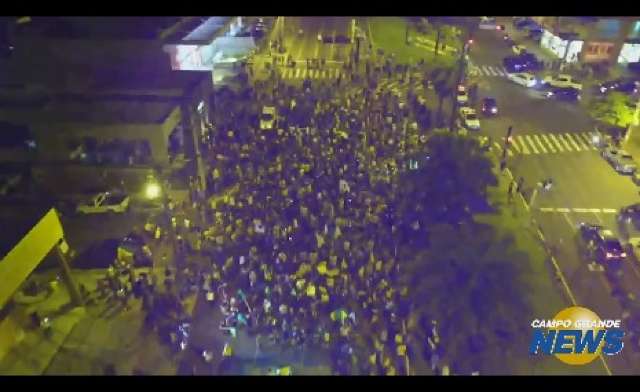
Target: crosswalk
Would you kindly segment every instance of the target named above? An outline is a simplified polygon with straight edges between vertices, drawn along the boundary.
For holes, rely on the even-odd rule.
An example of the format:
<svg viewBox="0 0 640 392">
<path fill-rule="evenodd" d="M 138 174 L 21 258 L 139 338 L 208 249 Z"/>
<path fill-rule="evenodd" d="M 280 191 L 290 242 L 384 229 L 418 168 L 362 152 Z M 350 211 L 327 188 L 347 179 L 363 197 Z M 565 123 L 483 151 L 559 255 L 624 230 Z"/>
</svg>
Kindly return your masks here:
<svg viewBox="0 0 640 392">
<path fill-rule="evenodd" d="M 506 77 L 508 73 L 504 67 L 498 66 L 481 65 L 481 66 L 470 64 L 468 74 L 474 76 L 479 76 L 502 77 Z"/>
<path fill-rule="evenodd" d="M 335 68 L 319 69 L 313 69 L 301 68 L 295 67 L 297 68 L 284 68 L 280 70 L 280 74 L 283 79 L 291 80 L 295 79 L 297 80 L 310 79 L 337 79 L 343 72 L 339 69 Z"/>
<path fill-rule="evenodd" d="M 509 157 L 518 154 L 528 155 L 535 154 L 547 154 L 588 151 L 594 151 L 599 150 L 591 142 L 591 137 L 589 133 L 585 132 L 581 133 L 545 134 L 530 134 L 513 136 L 508 152 Z M 501 151 L 503 144 L 496 141 L 493 146 Z"/>
</svg>

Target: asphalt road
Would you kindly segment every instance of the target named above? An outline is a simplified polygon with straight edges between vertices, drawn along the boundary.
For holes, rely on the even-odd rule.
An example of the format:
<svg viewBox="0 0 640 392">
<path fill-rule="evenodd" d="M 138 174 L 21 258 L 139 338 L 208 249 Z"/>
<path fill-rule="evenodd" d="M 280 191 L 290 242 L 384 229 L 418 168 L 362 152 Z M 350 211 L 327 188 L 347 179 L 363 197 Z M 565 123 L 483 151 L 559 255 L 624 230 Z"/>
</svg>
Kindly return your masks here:
<svg viewBox="0 0 640 392">
<path fill-rule="evenodd" d="M 283 32 L 282 36 L 287 53 L 291 54 L 296 61 L 306 61 L 307 58 L 323 58 L 328 61 L 335 61 L 342 62 L 347 59 L 351 50 L 351 44 L 324 43 L 318 40 L 318 35 L 335 37 L 340 35 L 351 38 L 351 23 L 352 18 L 346 17 L 280 17 L 278 28 Z M 302 35 L 298 33 L 300 29 L 303 31 Z"/>
<path fill-rule="evenodd" d="M 511 54 L 510 49 L 502 42 L 502 32 L 480 30 L 476 35 L 475 42 L 470 55 L 473 66 L 478 72 L 479 97 L 491 96 L 497 99 L 500 115 L 489 119 L 481 118 L 481 132 L 494 140 L 494 148 L 499 152 L 509 126 L 514 126 L 513 143 L 507 158 L 507 165 L 515 177 L 524 177 L 527 203 L 531 205 L 532 214 L 538 223 L 578 304 L 590 308 L 602 318 L 621 318 L 623 311 L 619 301 L 612 293 L 616 287 L 625 292 L 640 294 L 640 264 L 630 258 L 624 263 L 617 278 L 612 269 L 598 267 L 591 263 L 577 245 L 579 222 L 598 223 L 614 231 L 624 243 L 628 236 L 640 236 L 633 229 L 627 230 L 617 224 L 617 212 L 621 207 L 638 202 L 638 190 L 629 177 L 617 174 L 590 143 L 588 132 L 593 129 L 592 121 L 582 102 L 578 104 L 543 100 L 536 92 L 507 81 L 501 63 L 503 58 Z M 605 358 L 612 374 L 637 374 L 640 370 L 638 357 L 628 343 L 621 355 Z M 538 182 L 551 177 L 555 183 L 551 191 L 538 193 L 531 203 L 532 190 Z"/>
</svg>

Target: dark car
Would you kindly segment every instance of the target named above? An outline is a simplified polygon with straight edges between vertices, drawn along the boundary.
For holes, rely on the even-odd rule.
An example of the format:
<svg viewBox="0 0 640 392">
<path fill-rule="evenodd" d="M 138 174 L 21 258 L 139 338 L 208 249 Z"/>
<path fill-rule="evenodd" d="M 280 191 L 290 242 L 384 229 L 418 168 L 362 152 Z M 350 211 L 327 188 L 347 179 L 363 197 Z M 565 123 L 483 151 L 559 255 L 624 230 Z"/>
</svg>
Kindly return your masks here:
<svg viewBox="0 0 640 392">
<path fill-rule="evenodd" d="M 333 36 L 327 35 L 323 36 L 322 37 L 322 42 L 325 43 L 329 43 L 329 44 L 334 42 L 334 40 Z"/>
<path fill-rule="evenodd" d="M 484 115 L 489 116 L 493 115 L 497 115 L 498 111 L 496 99 L 491 97 L 485 97 L 482 101 L 482 105 L 481 110 Z"/>
<path fill-rule="evenodd" d="M 535 41 L 539 41 L 542 38 L 544 31 L 541 27 L 530 28 L 528 35 L 529 38 Z"/>
<path fill-rule="evenodd" d="M 517 21 L 514 23 L 514 27 L 518 30 L 524 30 L 530 27 L 538 26 L 536 22 L 531 19 L 524 19 Z"/>
<path fill-rule="evenodd" d="M 622 223 L 632 223 L 636 228 L 640 228 L 640 202 L 635 204 L 621 208 L 618 215 L 618 221 Z"/>
<path fill-rule="evenodd" d="M 351 41 L 347 36 L 343 35 L 336 35 L 334 42 L 337 44 L 347 44 L 351 43 Z"/>
<path fill-rule="evenodd" d="M 629 79 L 619 79 L 615 80 L 609 81 L 599 84 L 598 89 L 599 93 L 604 94 L 614 91 L 620 92 L 628 94 L 636 94 L 639 90 L 640 84 L 637 80 Z"/>
<path fill-rule="evenodd" d="M 546 97 L 562 101 L 572 102 L 576 102 L 581 99 L 581 95 L 579 90 L 572 88 L 556 88 L 546 92 Z"/>
<path fill-rule="evenodd" d="M 544 66 L 542 61 L 538 60 L 538 59 L 533 53 L 525 52 L 515 58 L 525 64 L 527 71 L 539 71 L 543 70 Z"/>
<path fill-rule="evenodd" d="M 527 69 L 526 64 L 521 60 L 515 57 L 507 57 L 503 59 L 503 65 L 507 71 L 507 72 L 512 73 L 525 72 Z"/>
<path fill-rule="evenodd" d="M 584 223 L 580 223 L 580 232 L 581 238 L 584 242 L 587 248 L 587 255 L 590 257 L 594 257 L 596 261 L 609 263 L 622 262 L 627 256 L 619 240 L 616 238 L 611 230 L 605 229 L 601 226 Z"/>
</svg>

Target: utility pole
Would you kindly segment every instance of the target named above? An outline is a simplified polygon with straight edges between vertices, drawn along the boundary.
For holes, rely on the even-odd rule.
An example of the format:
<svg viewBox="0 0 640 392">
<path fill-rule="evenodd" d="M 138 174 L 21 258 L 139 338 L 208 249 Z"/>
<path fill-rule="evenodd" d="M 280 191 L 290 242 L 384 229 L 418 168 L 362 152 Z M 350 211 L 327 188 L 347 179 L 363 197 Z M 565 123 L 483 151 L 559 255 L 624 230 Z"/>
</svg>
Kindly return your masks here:
<svg viewBox="0 0 640 392">
<path fill-rule="evenodd" d="M 409 45 L 409 31 L 410 23 L 408 19 L 406 23 L 405 38 L 405 44 L 408 45 Z"/>
</svg>

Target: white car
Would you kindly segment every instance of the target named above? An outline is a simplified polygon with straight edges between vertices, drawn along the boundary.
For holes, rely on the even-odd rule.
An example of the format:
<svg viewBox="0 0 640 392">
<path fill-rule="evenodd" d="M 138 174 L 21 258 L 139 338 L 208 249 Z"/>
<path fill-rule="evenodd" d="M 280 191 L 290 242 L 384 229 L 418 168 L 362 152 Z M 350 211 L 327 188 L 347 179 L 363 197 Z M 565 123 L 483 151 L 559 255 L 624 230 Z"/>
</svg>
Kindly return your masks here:
<svg viewBox="0 0 640 392">
<path fill-rule="evenodd" d="M 528 51 L 526 49 L 524 46 L 518 45 L 513 45 L 512 48 L 513 53 L 516 55 L 520 55 Z"/>
<path fill-rule="evenodd" d="M 469 100 L 468 93 L 465 91 L 458 90 L 456 94 L 456 99 L 458 104 L 466 104 L 468 101 Z"/>
<path fill-rule="evenodd" d="M 270 130 L 275 127 L 276 119 L 276 108 L 272 106 L 265 106 L 260 117 L 260 130 Z"/>
<path fill-rule="evenodd" d="M 88 202 L 79 204 L 75 210 L 79 213 L 87 214 L 113 212 L 116 213 L 123 213 L 129 208 L 129 196 L 122 194 L 117 194 L 109 192 L 101 192 L 96 195 Z"/>
<path fill-rule="evenodd" d="M 463 126 L 471 130 L 480 130 L 480 122 L 476 112 L 474 109 L 468 107 L 464 107 L 460 109 L 460 117 L 461 115 Z"/>
<path fill-rule="evenodd" d="M 536 77 L 532 74 L 524 72 L 525 73 L 508 73 L 507 78 L 517 84 L 527 87 L 532 87 L 536 85 L 537 81 Z"/>
<path fill-rule="evenodd" d="M 571 75 L 564 74 L 560 74 L 556 76 L 551 75 L 544 78 L 544 83 L 552 87 L 561 88 L 565 88 L 570 87 L 578 90 L 582 90 L 582 84 L 571 77 Z"/>
</svg>

